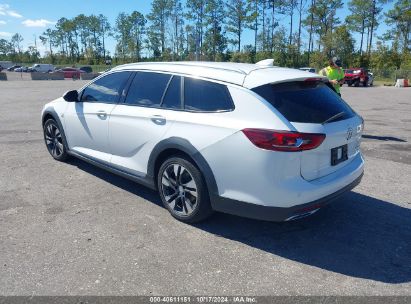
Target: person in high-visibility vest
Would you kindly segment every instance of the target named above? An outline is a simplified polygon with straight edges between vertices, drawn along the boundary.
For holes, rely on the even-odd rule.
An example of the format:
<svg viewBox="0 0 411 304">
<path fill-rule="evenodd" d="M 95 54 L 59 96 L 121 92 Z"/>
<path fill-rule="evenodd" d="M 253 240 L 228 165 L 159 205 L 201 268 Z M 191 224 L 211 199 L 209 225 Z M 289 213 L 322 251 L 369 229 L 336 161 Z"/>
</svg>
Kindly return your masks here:
<svg viewBox="0 0 411 304">
<path fill-rule="evenodd" d="M 328 78 L 330 82 L 333 86 L 338 95 L 341 96 L 340 90 L 340 86 L 343 85 L 344 81 L 344 72 L 342 68 L 341 69 L 342 64 L 340 58 L 336 57 L 334 57 L 329 60 L 329 66 L 326 67 L 319 71 L 319 74 Z"/>
</svg>

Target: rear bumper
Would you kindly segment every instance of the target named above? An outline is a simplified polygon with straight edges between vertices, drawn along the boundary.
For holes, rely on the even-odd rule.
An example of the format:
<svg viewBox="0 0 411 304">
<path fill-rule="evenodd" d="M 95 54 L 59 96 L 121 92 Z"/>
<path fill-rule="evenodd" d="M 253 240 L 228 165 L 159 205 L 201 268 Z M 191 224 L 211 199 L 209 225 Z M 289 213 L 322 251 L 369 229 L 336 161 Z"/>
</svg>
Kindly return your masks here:
<svg viewBox="0 0 411 304">
<path fill-rule="evenodd" d="M 363 174 L 362 174 L 348 185 L 333 193 L 319 199 L 307 203 L 286 208 L 280 207 L 265 206 L 238 201 L 222 197 L 220 196 L 213 199 L 213 206 L 214 210 L 235 215 L 254 219 L 270 221 L 286 221 L 301 218 L 310 215 L 314 213 L 344 193 L 352 189 L 359 184 L 362 178 Z"/>
</svg>

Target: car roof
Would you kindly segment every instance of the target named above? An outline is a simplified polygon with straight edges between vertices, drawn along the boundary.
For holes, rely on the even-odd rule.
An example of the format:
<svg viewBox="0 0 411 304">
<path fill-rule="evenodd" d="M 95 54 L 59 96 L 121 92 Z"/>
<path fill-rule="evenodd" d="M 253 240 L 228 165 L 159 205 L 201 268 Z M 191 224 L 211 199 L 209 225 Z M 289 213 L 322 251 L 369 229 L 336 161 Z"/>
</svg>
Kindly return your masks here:
<svg viewBox="0 0 411 304">
<path fill-rule="evenodd" d="M 223 62 L 216 62 L 182 61 L 180 62 L 147 62 L 127 64 L 115 67 L 110 71 L 127 70 L 148 70 L 153 71 L 174 73 L 200 77 L 234 84 L 250 88 L 256 87 L 264 84 L 285 81 L 312 78 L 312 73 L 294 69 L 269 66 L 263 66 L 254 64 Z"/>
</svg>

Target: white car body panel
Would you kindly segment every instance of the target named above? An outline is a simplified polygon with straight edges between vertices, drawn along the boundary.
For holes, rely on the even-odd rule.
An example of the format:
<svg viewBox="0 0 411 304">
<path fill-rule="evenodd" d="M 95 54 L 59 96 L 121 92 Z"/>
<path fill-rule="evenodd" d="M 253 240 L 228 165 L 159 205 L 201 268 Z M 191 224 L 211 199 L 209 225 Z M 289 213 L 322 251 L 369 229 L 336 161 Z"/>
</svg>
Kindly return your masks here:
<svg viewBox="0 0 411 304">
<path fill-rule="evenodd" d="M 269 83 L 273 83 L 286 82 L 291 80 L 294 81 L 302 81 L 308 78 L 313 78 L 326 79 L 325 77 L 308 72 L 294 69 L 273 67 L 274 68 L 258 69 L 250 72 L 245 79 L 243 86 L 246 88 L 254 88 Z"/>
<path fill-rule="evenodd" d="M 66 136 L 70 149 L 94 158 L 99 159 L 105 162 L 110 162 L 111 154 L 110 145 L 108 140 L 109 128 L 109 117 L 116 104 L 77 102 L 72 102 L 68 104 L 64 114 L 64 119 L 66 127 Z"/>
<path fill-rule="evenodd" d="M 153 148 L 163 137 L 174 121 L 175 111 L 164 110 L 160 109 L 126 105 L 120 105 L 116 106 L 111 114 L 109 122 L 110 129 L 109 136 L 111 147 L 111 154 L 112 152 L 111 162 L 114 166 L 135 174 L 146 174 L 148 161 L 150 154 Z"/>
<path fill-rule="evenodd" d="M 306 203 L 331 194 L 349 184 L 362 174 L 364 162 L 360 154 L 347 166 L 342 168 L 334 173 L 312 181 L 307 181 L 300 176 L 301 153 L 276 152 L 263 150 L 256 147 L 249 141 L 242 132 L 238 132 L 229 138 L 201 151 L 211 166 L 216 178 L 220 195 L 230 199 L 266 206 L 289 207 Z M 223 151 L 228 157 L 221 157 L 221 151 Z M 239 145 L 242 149 L 236 149 Z"/>
<path fill-rule="evenodd" d="M 329 123 L 324 125 L 320 124 L 294 123 L 293 124 L 299 132 L 312 133 L 319 133 L 326 134 L 326 137 L 321 146 L 316 149 L 301 152 L 302 156 L 301 169 L 301 174 L 303 178 L 310 181 L 332 173 L 339 170 L 344 166 L 348 165 L 357 154 L 360 153 L 360 142 L 362 134 L 362 121 L 357 115 L 351 119 Z M 330 161 L 330 150 L 343 145 L 348 143 L 348 160 L 334 166 L 331 166 Z M 352 132 L 349 139 L 347 139 L 347 131 L 349 128 Z"/>
</svg>

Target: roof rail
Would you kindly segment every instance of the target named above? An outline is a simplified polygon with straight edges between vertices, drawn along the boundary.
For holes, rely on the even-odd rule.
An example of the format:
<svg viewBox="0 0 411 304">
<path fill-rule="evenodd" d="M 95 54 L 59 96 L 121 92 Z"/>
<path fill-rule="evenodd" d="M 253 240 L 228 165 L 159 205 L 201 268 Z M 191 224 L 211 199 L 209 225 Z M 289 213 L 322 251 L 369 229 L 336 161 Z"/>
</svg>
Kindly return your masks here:
<svg viewBox="0 0 411 304">
<path fill-rule="evenodd" d="M 143 62 L 133 63 L 122 65 L 124 66 L 145 65 L 168 65 L 189 66 L 194 66 L 213 69 L 217 70 L 228 71 L 244 75 L 247 75 L 247 73 L 241 69 L 235 68 L 219 67 L 212 63 L 206 64 L 209 62 L 199 62 L 193 61 L 191 62 L 183 61 L 175 62 Z"/>
</svg>

